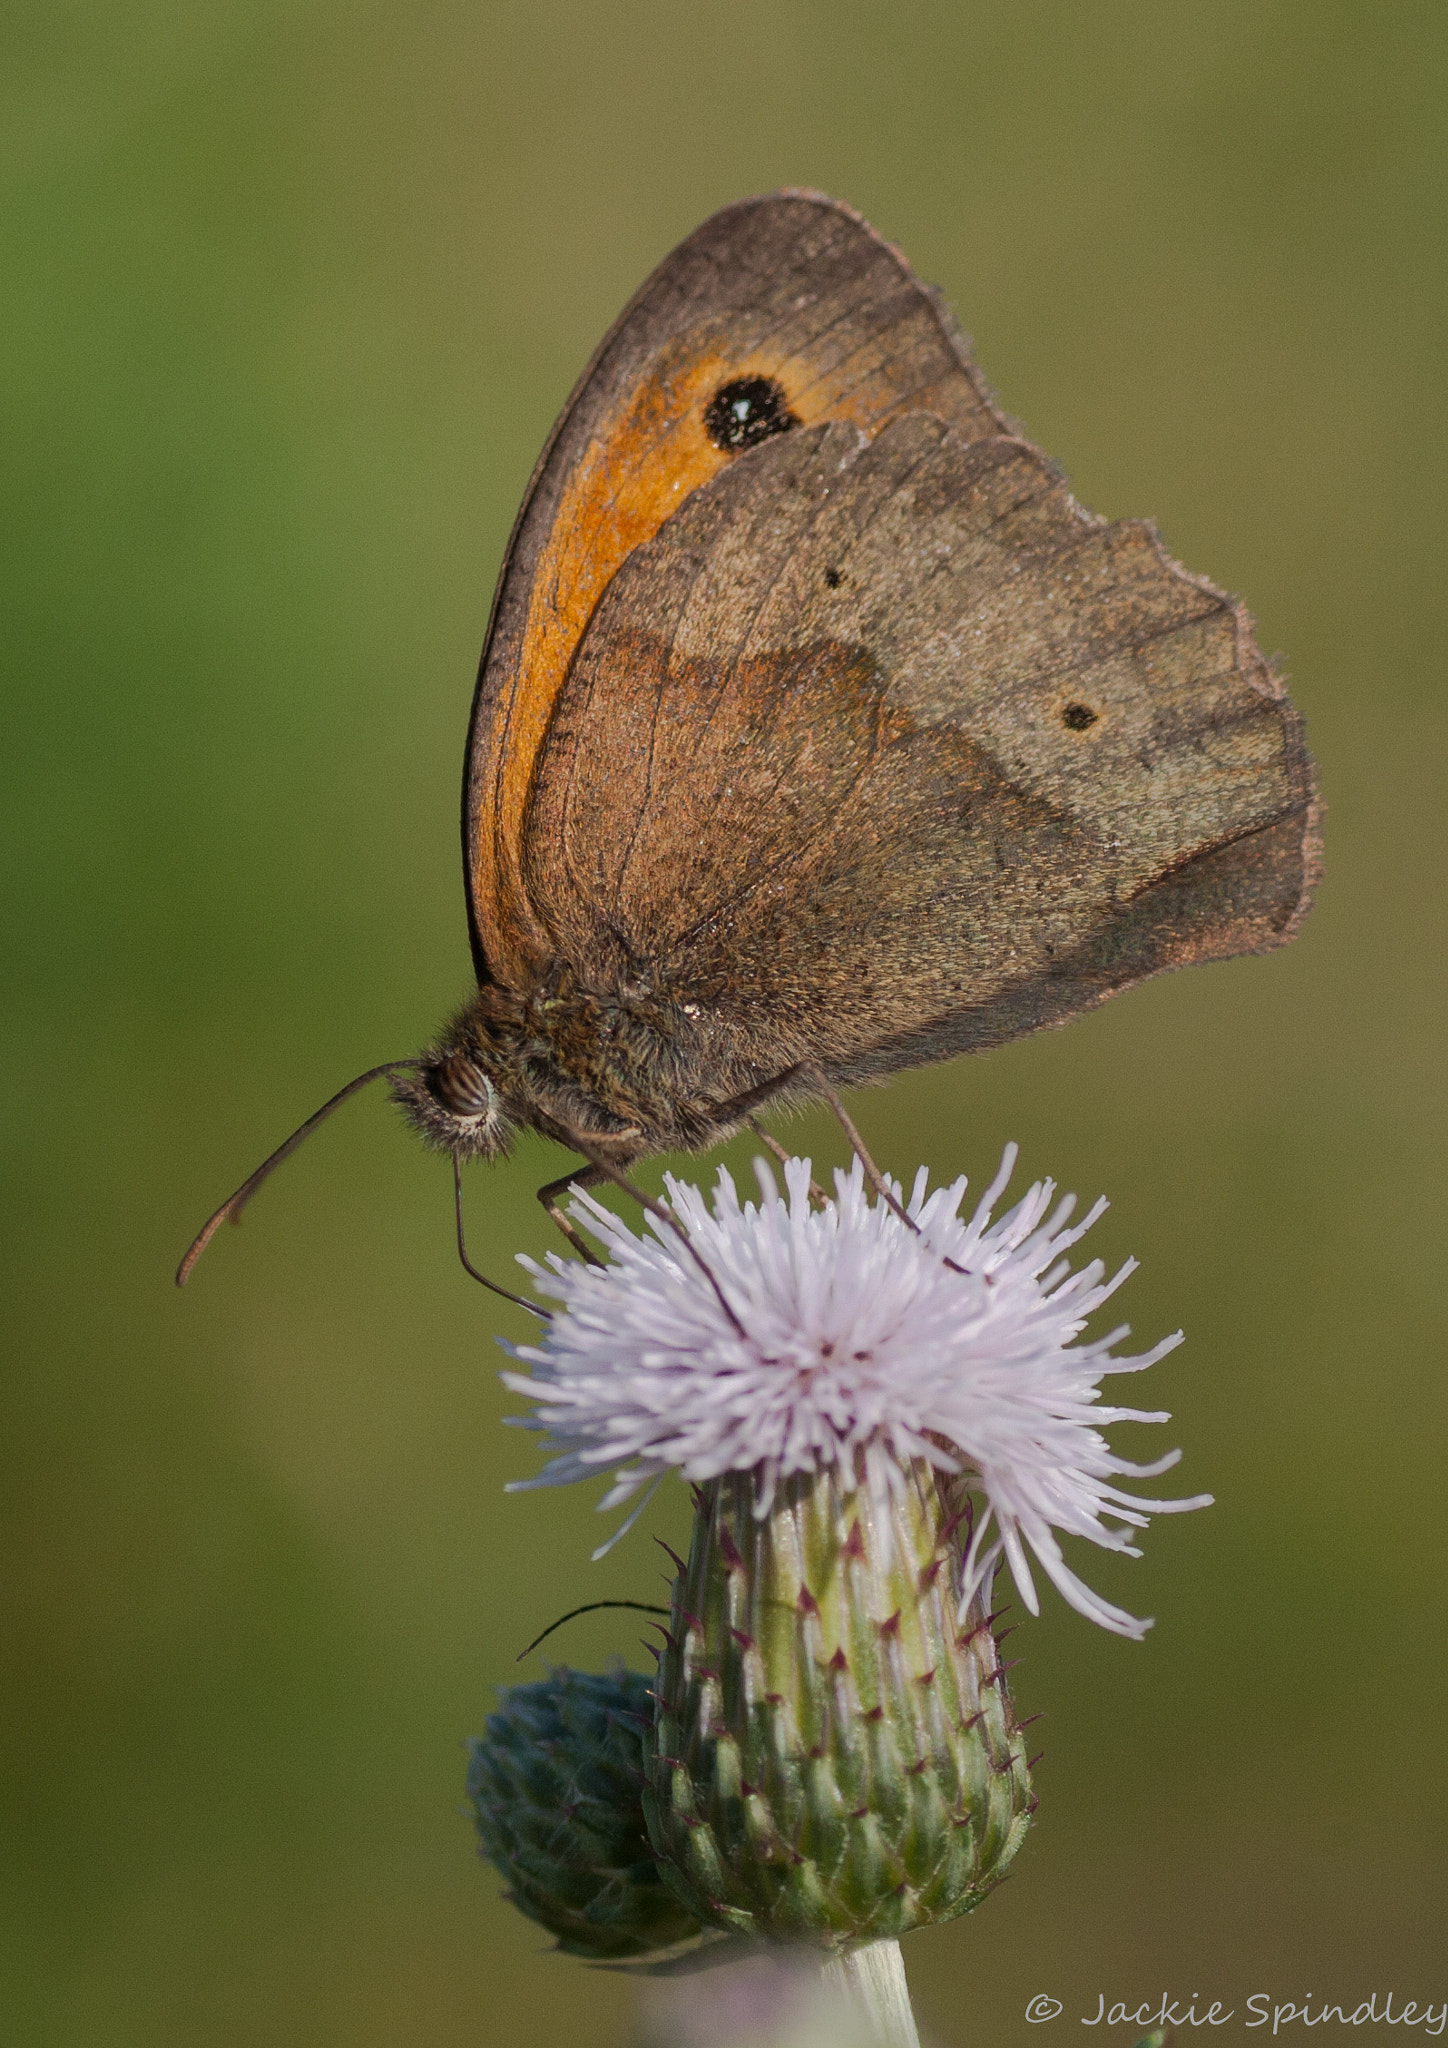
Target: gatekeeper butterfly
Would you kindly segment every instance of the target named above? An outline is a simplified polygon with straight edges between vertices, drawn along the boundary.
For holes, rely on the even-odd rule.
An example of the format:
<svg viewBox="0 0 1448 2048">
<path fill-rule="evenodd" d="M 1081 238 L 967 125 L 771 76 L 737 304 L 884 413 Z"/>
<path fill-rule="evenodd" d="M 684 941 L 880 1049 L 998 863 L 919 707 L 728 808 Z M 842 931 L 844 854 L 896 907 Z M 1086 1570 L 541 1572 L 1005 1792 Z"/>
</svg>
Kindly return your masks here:
<svg viewBox="0 0 1448 2048">
<path fill-rule="evenodd" d="M 996 406 L 942 298 L 851 208 L 811 191 L 787 191 L 725 207 L 665 258 L 601 343 L 542 452 L 509 543 L 487 633 L 467 740 L 462 839 L 476 990 L 424 1055 L 362 1075 L 296 1133 L 209 1222 L 180 1270 L 320 1119 L 364 1082 L 385 1074 L 416 1130 L 455 1162 L 505 1152 L 513 1131 L 535 1129 L 582 1156 L 578 1181 L 618 1180 L 644 1154 L 712 1145 L 768 1104 L 828 1099 L 857 1143 L 838 1091 L 1057 1024 L 1158 971 L 1282 944 L 1303 917 L 1318 855 L 1313 775 L 1300 724 L 1239 603 L 1171 560 L 1150 524 L 1091 516 Z M 555 1218 L 569 1176 L 539 1192 Z"/>
</svg>

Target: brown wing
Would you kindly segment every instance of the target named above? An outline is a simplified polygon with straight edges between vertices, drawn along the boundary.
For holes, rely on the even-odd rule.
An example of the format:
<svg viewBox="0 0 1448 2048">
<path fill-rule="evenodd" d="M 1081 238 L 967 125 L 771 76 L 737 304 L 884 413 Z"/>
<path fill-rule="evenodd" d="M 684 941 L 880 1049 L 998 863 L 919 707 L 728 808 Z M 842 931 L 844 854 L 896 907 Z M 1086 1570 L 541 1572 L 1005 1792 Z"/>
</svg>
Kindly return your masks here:
<svg viewBox="0 0 1448 2048">
<path fill-rule="evenodd" d="M 1310 771 L 1298 719 L 1256 649 L 1244 610 L 1170 561 L 1148 525 L 1104 523 L 1082 512 L 1040 453 L 1004 434 L 976 437 L 928 411 L 892 418 L 868 440 L 851 424 L 795 431 L 754 449 L 697 491 L 613 577 L 556 701 L 525 815 L 522 874 L 549 947 L 588 984 L 689 1004 L 709 1037 L 711 1069 L 736 1086 L 812 1054 L 843 1079 L 863 1079 L 1055 1022 L 1158 969 L 1278 944 L 1304 907 L 1315 845 Z"/>
<path fill-rule="evenodd" d="M 804 426 L 841 419 L 869 433 L 909 409 L 928 408 L 968 439 L 1005 428 L 941 303 L 856 213 L 819 194 L 786 192 L 729 207 L 713 217 L 668 257 L 628 307 L 590 364 L 540 459 L 510 544 L 479 676 L 468 749 L 462 829 L 472 932 L 479 977 L 524 987 L 545 963 L 551 947 L 521 877 L 523 824 L 541 746 L 572 658 L 601 596 L 620 567 L 697 488 L 742 458 L 712 438 L 705 419 L 712 398 L 731 383 L 760 378 L 780 390 L 783 416 Z"/>
</svg>

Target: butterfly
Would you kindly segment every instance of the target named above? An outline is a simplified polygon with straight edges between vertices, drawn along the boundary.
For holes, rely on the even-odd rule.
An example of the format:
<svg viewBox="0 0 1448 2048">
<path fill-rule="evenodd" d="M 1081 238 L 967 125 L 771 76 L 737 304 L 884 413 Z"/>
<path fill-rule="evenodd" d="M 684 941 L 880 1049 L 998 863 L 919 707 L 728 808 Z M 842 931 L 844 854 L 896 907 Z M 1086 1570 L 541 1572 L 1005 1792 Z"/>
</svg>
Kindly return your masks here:
<svg viewBox="0 0 1448 2048">
<path fill-rule="evenodd" d="M 502 1155 L 517 1130 L 537 1131 L 580 1155 L 583 1167 L 538 1191 L 556 1221 L 568 1186 L 618 1180 L 644 1155 L 711 1146 L 768 1107 L 826 1099 L 868 1163 L 839 1091 L 1061 1023 L 1155 972 L 1283 944 L 1302 920 L 1318 865 L 1318 809 L 1302 725 L 1239 603 L 1171 560 L 1150 523 L 1095 518 L 996 406 L 944 301 L 852 208 L 812 191 L 783 191 L 720 210 L 663 260 L 603 340 L 556 424 L 530 481 L 504 561 L 480 667 L 466 749 L 462 844 L 476 990 L 423 1055 L 361 1075 L 312 1118 L 208 1221 L 177 1276 L 319 1120 L 365 1083 L 384 1075 L 416 1131 L 455 1162 Z"/>
</svg>

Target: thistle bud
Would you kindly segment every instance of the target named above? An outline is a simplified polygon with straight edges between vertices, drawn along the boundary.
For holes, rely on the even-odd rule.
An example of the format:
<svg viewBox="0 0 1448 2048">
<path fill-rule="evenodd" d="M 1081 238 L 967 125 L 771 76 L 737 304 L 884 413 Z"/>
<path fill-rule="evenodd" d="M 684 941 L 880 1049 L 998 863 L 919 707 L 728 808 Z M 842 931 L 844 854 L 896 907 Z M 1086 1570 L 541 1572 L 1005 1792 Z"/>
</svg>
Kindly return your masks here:
<svg viewBox="0 0 1448 2048">
<path fill-rule="evenodd" d="M 848 1489 L 838 1464 L 780 1479 L 764 1514 L 756 1475 L 729 1473 L 699 1491 L 689 1565 L 675 1582 L 669 1634 L 657 1680 L 658 1722 L 645 1741 L 645 1815 L 669 1885 L 701 1920 L 744 1936 L 846 1949 L 968 1912 L 1000 1881 L 1021 1843 L 1032 1806 L 1025 1753 L 982 1591 L 962 1609 L 962 1497 L 951 1478 L 921 1459 L 876 1468 Z"/>
<path fill-rule="evenodd" d="M 483 1737 L 471 1741 L 467 1787 L 484 1853 L 509 1882 L 512 1903 L 557 1936 L 560 1950 L 598 1960 L 627 1958 L 670 1946 L 699 1933 L 698 1921 L 661 1881 L 646 1833 L 641 1804 L 643 1731 L 653 1714 L 650 1680 L 617 1664 L 605 1676 L 557 1669 L 545 1681 L 504 1690 Z"/>
</svg>

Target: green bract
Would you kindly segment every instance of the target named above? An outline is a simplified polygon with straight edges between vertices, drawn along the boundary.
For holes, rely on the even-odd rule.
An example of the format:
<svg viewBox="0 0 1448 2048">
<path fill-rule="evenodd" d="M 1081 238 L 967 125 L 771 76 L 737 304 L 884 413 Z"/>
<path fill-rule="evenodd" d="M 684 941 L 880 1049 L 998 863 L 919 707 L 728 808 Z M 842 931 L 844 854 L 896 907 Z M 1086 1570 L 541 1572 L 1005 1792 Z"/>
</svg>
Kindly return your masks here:
<svg viewBox="0 0 1448 2048">
<path fill-rule="evenodd" d="M 975 1605 L 958 1621 L 960 1547 L 953 1482 L 921 1459 L 896 1471 L 898 1484 L 845 1491 L 836 1468 L 784 1480 L 763 1518 L 751 1477 L 731 1473 L 701 1491 L 688 1568 L 675 1582 L 669 1641 L 660 1664 L 657 1723 L 645 1741 L 648 1825 L 669 1883 L 700 1920 L 741 1935 L 846 1949 L 968 1912 L 999 1882 L 1021 1843 L 1032 1807 L 1025 1751 L 988 1618 Z"/>
<path fill-rule="evenodd" d="M 504 1690 L 484 1736 L 471 1742 L 467 1787 L 484 1851 L 512 1886 L 509 1895 L 520 1910 L 555 1934 L 563 1951 L 596 1959 L 632 1957 L 672 1945 L 699 1933 L 698 1920 L 660 1880 L 647 1837 L 640 1801 L 643 1729 L 654 1713 L 650 1679 L 617 1666 L 604 1676 L 557 1670 L 545 1681 Z"/>
</svg>

